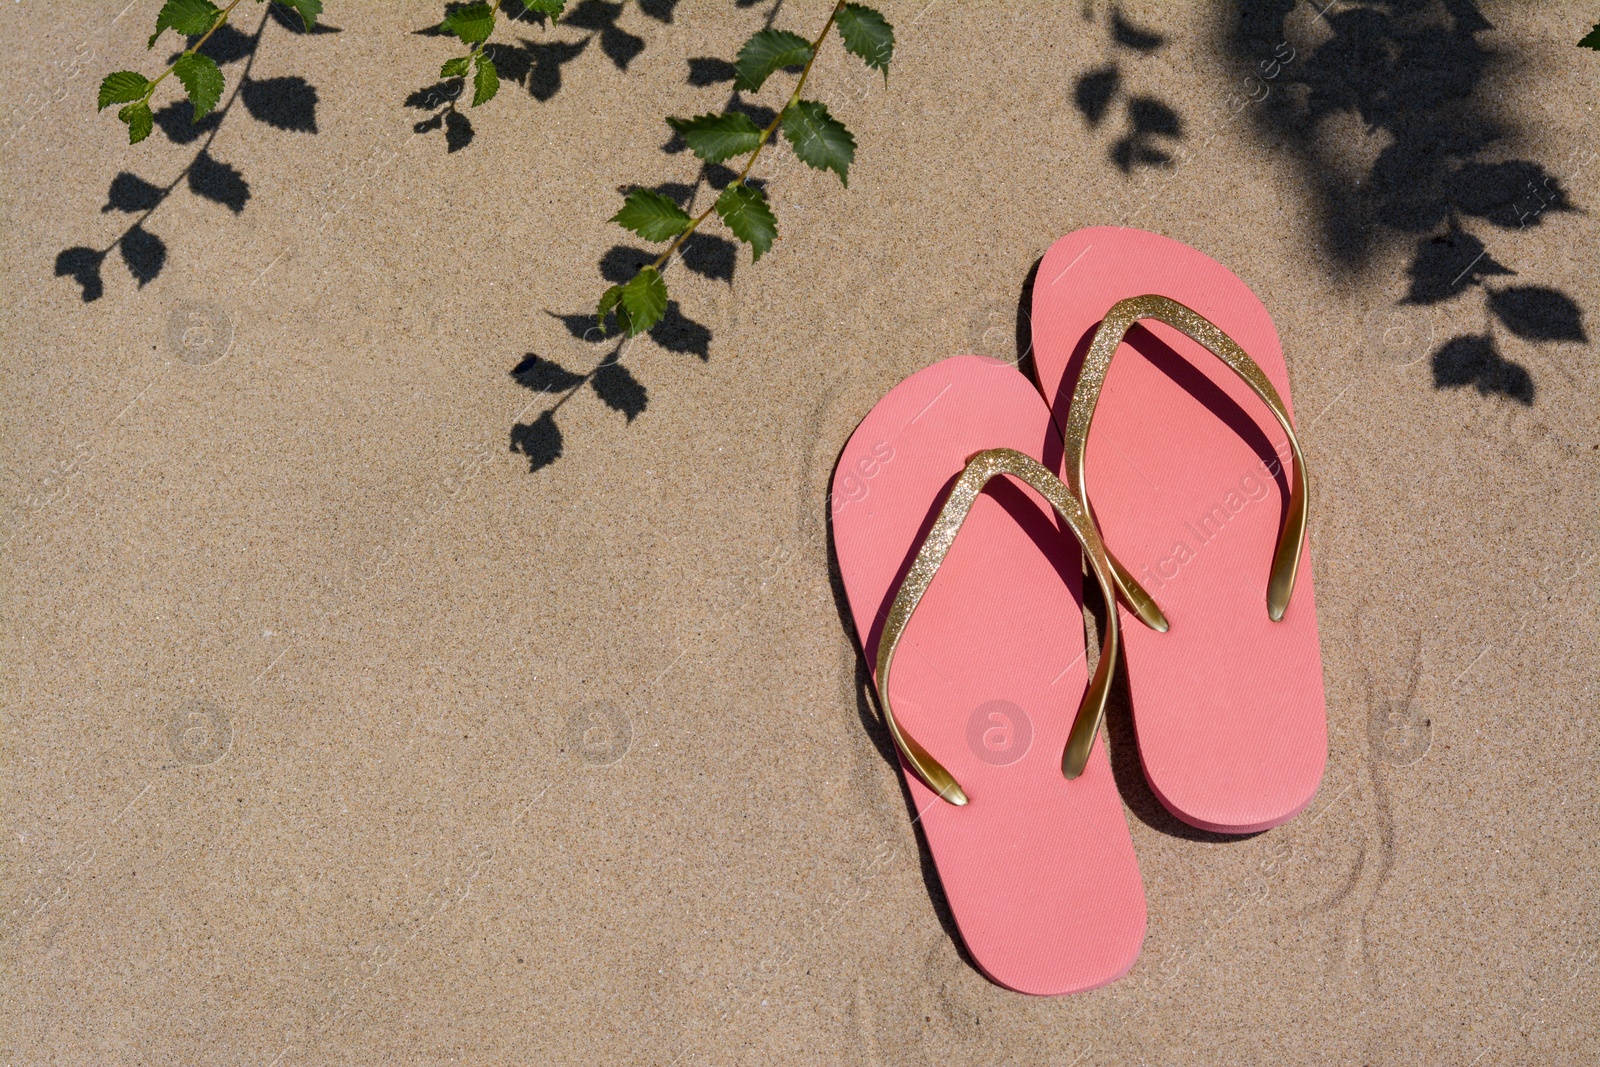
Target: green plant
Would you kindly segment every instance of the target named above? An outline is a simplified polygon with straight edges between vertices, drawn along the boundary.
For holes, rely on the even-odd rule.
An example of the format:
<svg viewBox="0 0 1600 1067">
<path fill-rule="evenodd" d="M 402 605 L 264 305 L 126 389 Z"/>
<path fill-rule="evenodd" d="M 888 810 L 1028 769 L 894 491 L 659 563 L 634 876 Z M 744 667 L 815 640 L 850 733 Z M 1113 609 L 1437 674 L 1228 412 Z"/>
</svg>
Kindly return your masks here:
<svg viewBox="0 0 1600 1067">
<path fill-rule="evenodd" d="M 631 337 L 650 328 L 665 314 L 669 299 L 661 271 L 684 241 L 715 211 L 736 238 L 750 245 L 753 263 L 771 248 L 778 235 L 776 218 L 762 190 L 746 182 L 752 168 L 773 134 L 781 128 L 799 160 L 814 168 L 834 171 L 845 186 L 856 147 L 852 134 L 818 101 L 801 97 L 819 48 L 836 25 L 845 48 L 886 77 L 894 46 L 893 26 L 876 10 L 861 4 L 838 0 L 818 36 L 810 41 L 792 32 L 768 29 L 757 32 L 743 45 L 736 63 L 735 89 L 756 94 L 779 69 L 802 68 L 787 102 L 765 128 L 758 128 L 746 112 L 735 111 L 666 120 L 703 164 L 717 165 L 748 153 L 744 166 L 711 205 L 694 218 L 667 195 L 640 187 L 630 192 L 612 221 L 652 242 L 670 242 L 654 261 L 640 269 L 631 280 L 608 288 L 598 301 L 597 316 L 602 333 L 610 317 Z"/>
<path fill-rule="evenodd" d="M 457 37 L 469 47 L 468 54 L 445 61 L 440 70 L 440 78 L 466 78 L 470 69 L 473 76 L 473 95 L 471 106 L 476 107 L 494 97 L 499 90 L 499 76 L 491 54 L 485 51 L 485 45 L 494 31 L 503 0 L 495 0 L 491 3 L 475 2 L 452 8 L 437 28 L 440 32 Z M 557 20 L 566 6 L 566 0 L 520 0 L 524 13 L 536 13 L 548 16 L 552 22 Z"/>
<path fill-rule="evenodd" d="M 1600 51 L 1600 23 L 1593 27 L 1589 33 L 1577 42 L 1578 46 Z"/>
<path fill-rule="evenodd" d="M 170 75 L 176 74 L 192 104 L 193 120 L 199 121 L 217 105 L 226 83 L 216 62 L 198 50 L 222 26 L 242 0 L 233 0 L 220 10 L 211 0 L 167 0 L 158 13 L 154 32 L 146 43 L 150 50 L 167 29 L 197 40 L 174 60 L 168 68 L 152 80 L 135 71 L 114 71 L 102 81 L 98 95 L 98 110 L 123 103 L 116 116 L 128 126 L 130 144 L 144 140 L 154 127 L 150 101 L 158 85 Z M 276 0 L 298 13 L 308 31 L 313 28 L 322 9 L 322 0 Z"/>
<path fill-rule="evenodd" d="M 768 28 L 755 33 L 742 47 L 735 64 L 735 91 L 756 95 L 779 70 L 799 70 L 787 102 L 763 129 L 742 109 L 667 121 L 697 158 L 710 167 L 746 155 L 743 167 L 704 211 L 694 217 L 664 194 L 643 188 L 632 190 L 612 220 L 650 242 L 669 242 L 659 256 L 628 281 L 608 288 L 597 303 L 600 332 L 614 319 L 630 338 L 654 326 L 667 311 L 668 295 L 662 272 L 680 247 L 715 212 L 736 238 L 750 246 L 753 263 L 769 250 L 778 236 L 777 221 L 763 189 L 746 180 L 769 141 L 780 129 L 799 160 L 816 169 L 834 171 L 845 186 L 856 149 L 855 138 L 822 102 L 801 97 L 819 49 L 836 26 L 844 48 L 887 78 L 895 42 L 892 25 L 876 9 L 848 0 L 837 0 L 817 37 L 809 40 L 793 32 Z M 174 73 L 185 87 L 196 122 L 213 111 L 221 97 L 225 82 L 216 62 L 199 51 L 243 0 L 232 0 L 220 8 L 210 0 L 165 0 L 146 46 L 151 48 L 169 27 L 194 41 L 155 79 L 133 71 L 118 71 L 106 76 L 99 89 L 98 108 L 121 104 L 117 117 L 128 126 L 130 144 L 144 140 L 153 129 L 152 96 L 161 82 Z M 447 4 L 445 17 L 434 29 L 467 45 L 467 53 L 447 60 L 440 69 L 441 79 L 472 78 L 474 108 L 496 96 L 501 81 L 489 45 L 505 0 Z M 516 20 L 529 13 L 557 20 L 566 9 L 566 0 L 514 0 Z M 322 0 L 264 0 L 281 3 L 297 12 L 309 32 L 322 12 Z"/>
</svg>

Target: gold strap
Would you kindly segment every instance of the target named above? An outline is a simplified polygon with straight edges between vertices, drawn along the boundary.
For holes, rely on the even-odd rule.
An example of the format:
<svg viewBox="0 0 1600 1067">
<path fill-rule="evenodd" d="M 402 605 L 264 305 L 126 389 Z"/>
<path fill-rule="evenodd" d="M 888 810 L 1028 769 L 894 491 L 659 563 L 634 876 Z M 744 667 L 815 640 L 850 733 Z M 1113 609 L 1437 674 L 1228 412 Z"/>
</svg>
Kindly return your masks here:
<svg viewBox="0 0 1600 1067">
<path fill-rule="evenodd" d="M 1068 780 L 1078 777 L 1084 768 L 1103 717 L 1119 643 L 1119 628 L 1109 563 L 1098 533 L 1085 508 L 1050 471 L 1024 453 L 999 447 L 974 454 L 953 487 L 894 598 L 880 636 L 875 676 L 888 729 L 902 757 L 921 779 L 950 804 L 965 805 L 969 799 L 952 775 L 899 726 L 890 705 L 890 671 L 897 644 L 983 487 L 998 474 L 1008 474 L 1036 490 L 1063 517 L 1083 547 L 1108 604 L 1106 628 L 1095 673 L 1081 701 L 1063 756 L 1061 769 Z"/>
<path fill-rule="evenodd" d="M 1074 494 L 1088 508 L 1084 474 L 1086 444 L 1094 412 L 1112 359 L 1128 330 L 1140 319 L 1153 318 L 1175 328 L 1209 350 L 1238 375 L 1263 400 L 1288 436 L 1294 460 L 1288 516 L 1276 546 L 1267 589 L 1267 612 L 1274 622 L 1282 619 L 1292 595 L 1308 519 L 1308 500 L 1305 461 L 1285 405 L 1259 366 L 1223 331 L 1187 306 L 1164 296 L 1147 295 L 1121 300 L 1108 311 L 1093 338 L 1076 385 L 1063 434 L 1066 450 L 1065 472 Z M 1168 629 L 1167 620 L 1150 596 L 1114 557 L 1109 557 L 1114 578 L 1125 602 L 1148 625 L 1162 633 Z"/>
</svg>

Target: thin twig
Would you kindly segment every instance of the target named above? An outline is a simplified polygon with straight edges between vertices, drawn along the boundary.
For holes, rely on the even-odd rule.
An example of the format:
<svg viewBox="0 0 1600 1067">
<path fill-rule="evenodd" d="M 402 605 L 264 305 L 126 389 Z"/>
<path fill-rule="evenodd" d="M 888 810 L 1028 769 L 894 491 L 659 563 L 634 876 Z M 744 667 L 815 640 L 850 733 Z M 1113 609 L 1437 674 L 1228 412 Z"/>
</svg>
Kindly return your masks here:
<svg viewBox="0 0 1600 1067">
<path fill-rule="evenodd" d="M 469 51 L 469 59 L 483 50 L 489 42 L 487 37 L 483 40 L 473 45 Z M 490 13 L 491 25 L 490 37 L 493 31 L 493 22 L 502 4 L 502 0 L 494 0 Z"/>
<path fill-rule="evenodd" d="M 789 100 L 764 130 L 744 167 L 728 188 L 743 184 L 765 145 L 780 125 L 785 114 L 797 103 L 822 44 L 847 0 L 838 0 L 821 32 L 812 43 L 812 54 L 806 63 Z M 687 228 L 675 237 L 665 250 L 649 265 L 653 269 L 660 269 L 688 236 L 695 232 L 698 226 L 710 216 L 715 209 L 716 200 L 713 204 L 693 220 Z"/>
<path fill-rule="evenodd" d="M 164 72 L 150 83 L 143 98 L 144 103 L 149 101 L 157 85 L 174 71 L 178 62 L 184 58 L 195 53 L 221 26 L 227 22 L 229 14 L 243 0 L 233 0 L 221 12 L 217 20 L 205 34 L 192 46 L 180 54 L 179 58 Z"/>
<path fill-rule="evenodd" d="M 249 77 L 251 69 L 257 57 L 260 43 L 269 15 L 265 10 L 257 29 L 252 36 L 253 42 L 244 67 L 226 103 L 212 112 L 210 116 L 217 120 L 207 135 L 206 139 L 188 165 L 184 167 L 160 193 L 154 204 L 128 226 L 124 232 L 99 253 L 103 256 L 107 254 L 127 237 L 134 230 L 140 228 L 165 202 L 176 187 L 192 170 L 199 158 L 207 152 L 220 131 L 222 121 L 237 99 Z"/>
</svg>

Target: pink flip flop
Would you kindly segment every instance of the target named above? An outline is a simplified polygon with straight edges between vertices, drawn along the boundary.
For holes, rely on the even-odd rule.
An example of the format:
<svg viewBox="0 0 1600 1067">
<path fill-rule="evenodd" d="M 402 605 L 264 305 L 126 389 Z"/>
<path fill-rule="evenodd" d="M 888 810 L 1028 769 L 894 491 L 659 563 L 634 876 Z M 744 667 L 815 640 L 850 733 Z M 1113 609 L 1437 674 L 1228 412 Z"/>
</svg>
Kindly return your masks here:
<svg viewBox="0 0 1600 1067">
<path fill-rule="evenodd" d="M 1304 544 L 1306 473 L 1292 427 L 1287 371 L 1276 332 L 1266 308 L 1242 280 L 1212 259 L 1170 238 L 1132 229 L 1102 227 L 1077 231 L 1057 241 L 1041 261 L 1033 290 L 1032 325 L 1036 371 L 1064 440 L 1063 478 L 1092 510 L 1113 565 L 1125 616 L 1125 655 L 1141 761 L 1152 790 L 1175 816 L 1204 830 L 1252 833 L 1284 823 L 1308 806 L 1321 781 L 1328 749 L 1324 689 L 1308 546 Z"/>
<path fill-rule="evenodd" d="M 1141 878 L 1104 745 L 1095 743 L 1118 646 L 1116 614 L 1111 612 L 1099 665 L 1089 678 L 1082 611 L 1081 564 L 1085 554 L 1108 599 L 1113 595 L 1109 563 L 1085 509 L 1039 460 L 1061 449 L 1049 412 L 1030 382 L 1007 363 L 962 355 L 920 371 L 893 389 L 861 422 L 844 449 L 834 474 L 830 506 L 836 551 L 858 638 L 874 670 L 881 707 L 953 914 L 971 956 L 992 980 L 1020 992 L 1051 995 L 1094 989 L 1127 973 L 1142 945 L 1146 914 Z"/>
</svg>

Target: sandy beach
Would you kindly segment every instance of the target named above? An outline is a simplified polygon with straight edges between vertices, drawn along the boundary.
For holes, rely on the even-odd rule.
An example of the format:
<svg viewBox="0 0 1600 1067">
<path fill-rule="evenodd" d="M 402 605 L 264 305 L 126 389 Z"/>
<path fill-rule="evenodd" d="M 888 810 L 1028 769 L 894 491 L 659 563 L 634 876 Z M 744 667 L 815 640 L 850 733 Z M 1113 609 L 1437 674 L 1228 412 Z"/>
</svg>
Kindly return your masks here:
<svg viewBox="0 0 1600 1067">
<path fill-rule="evenodd" d="M 571 5 L 562 23 L 504 25 L 501 93 L 475 110 L 428 93 L 460 42 L 430 34 L 443 5 L 327 1 L 322 32 L 306 35 L 244 3 L 224 40 L 225 107 L 197 128 L 175 110 L 138 146 L 94 95 L 105 72 L 156 68 L 177 45 L 145 48 L 157 2 L 0 8 L 12 108 L 0 135 L 3 403 L 0 581 L 0 1062 L 40 1064 L 1584 1064 L 1600 1059 L 1600 614 L 1600 377 L 1595 368 L 1598 53 L 1574 47 L 1598 12 L 1573 3 L 1195 4 L 881 1 L 898 39 L 888 81 L 831 43 L 807 86 L 856 135 L 848 187 L 778 146 L 759 160 L 780 237 L 758 264 L 713 223 L 666 273 L 673 303 L 661 326 L 628 342 L 592 331 L 595 300 L 653 252 L 608 220 L 629 188 L 674 183 L 702 211 L 716 191 L 662 120 L 724 109 L 734 95 L 727 60 L 765 24 L 813 36 L 830 10 L 822 0 Z M 1114 695 L 1106 733 L 1149 902 L 1144 952 L 1126 979 L 1082 996 L 1032 999 L 991 984 L 964 953 L 870 693 L 829 542 L 828 480 L 849 432 L 895 382 L 945 357 L 971 351 L 1028 364 L 1030 271 L 1061 234 L 1106 223 L 1158 231 L 1205 251 L 1249 283 L 1277 322 L 1313 483 L 1310 531 L 1328 709 L 1328 770 L 1311 808 L 1287 826 L 1240 839 L 1194 831 L 1166 812 L 1141 778 L 1125 684 Z"/>
</svg>

